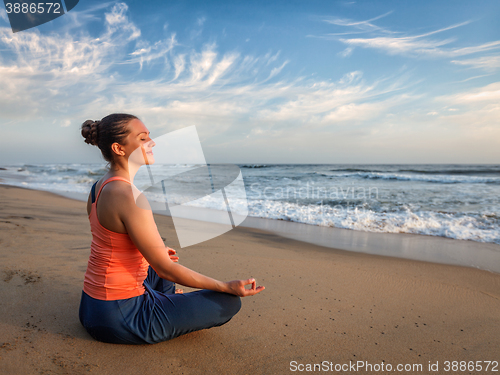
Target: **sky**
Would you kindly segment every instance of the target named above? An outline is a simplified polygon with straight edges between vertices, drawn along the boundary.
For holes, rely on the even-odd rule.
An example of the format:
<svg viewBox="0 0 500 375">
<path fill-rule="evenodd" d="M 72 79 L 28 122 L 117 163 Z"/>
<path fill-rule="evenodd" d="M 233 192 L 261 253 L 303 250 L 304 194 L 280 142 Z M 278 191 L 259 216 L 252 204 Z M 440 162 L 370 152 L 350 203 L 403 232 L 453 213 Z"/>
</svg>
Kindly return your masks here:
<svg viewBox="0 0 500 375">
<path fill-rule="evenodd" d="M 150 130 L 152 138 L 192 125 L 196 125 L 207 163 L 496 163 L 500 161 L 500 1 L 316 1 L 192 1 L 106 1 L 80 0 L 79 4 L 67 14 L 40 26 L 13 34 L 4 8 L 0 8 L 0 165 L 23 163 L 95 163 L 103 160 L 98 149 L 84 143 L 79 127 L 87 119 L 98 120 L 110 113 L 123 112 L 137 115 Z"/>
</svg>

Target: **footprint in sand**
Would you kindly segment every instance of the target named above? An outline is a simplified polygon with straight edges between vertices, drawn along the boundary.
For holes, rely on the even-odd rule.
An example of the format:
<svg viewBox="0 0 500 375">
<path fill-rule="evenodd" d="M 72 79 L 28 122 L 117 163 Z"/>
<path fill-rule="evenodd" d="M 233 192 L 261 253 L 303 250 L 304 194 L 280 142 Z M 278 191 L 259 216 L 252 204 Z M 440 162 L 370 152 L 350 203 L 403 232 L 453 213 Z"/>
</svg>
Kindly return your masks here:
<svg viewBox="0 0 500 375">
<path fill-rule="evenodd" d="M 24 285 L 35 283 L 40 281 L 41 280 L 41 276 L 31 271 L 23 270 L 4 270 L 5 275 L 4 282 L 7 282 L 11 281 L 14 276 L 17 275 L 22 279 L 24 280 Z"/>
</svg>

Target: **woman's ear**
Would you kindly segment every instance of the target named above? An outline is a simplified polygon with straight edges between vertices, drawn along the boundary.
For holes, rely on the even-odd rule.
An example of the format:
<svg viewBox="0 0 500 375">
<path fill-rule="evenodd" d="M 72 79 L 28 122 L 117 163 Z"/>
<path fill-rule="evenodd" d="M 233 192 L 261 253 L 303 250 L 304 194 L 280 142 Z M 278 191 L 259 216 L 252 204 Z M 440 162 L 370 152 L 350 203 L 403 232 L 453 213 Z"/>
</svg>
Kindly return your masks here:
<svg viewBox="0 0 500 375">
<path fill-rule="evenodd" d="M 116 154 L 120 156 L 124 156 L 125 155 L 125 151 L 123 147 L 123 146 L 116 142 L 111 145 L 111 147 L 112 151 Z"/>
</svg>

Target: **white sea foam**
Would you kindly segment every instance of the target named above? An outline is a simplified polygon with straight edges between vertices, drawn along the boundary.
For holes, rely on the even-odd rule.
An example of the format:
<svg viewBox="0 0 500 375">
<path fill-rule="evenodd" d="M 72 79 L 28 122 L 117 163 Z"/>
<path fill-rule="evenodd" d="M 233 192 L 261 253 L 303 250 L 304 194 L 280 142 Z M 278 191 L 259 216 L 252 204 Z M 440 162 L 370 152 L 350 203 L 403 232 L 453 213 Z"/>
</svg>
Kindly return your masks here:
<svg viewBox="0 0 500 375">
<path fill-rule="evenodd" d="M 461 215 L 431 212 L 414 212 L 409 209 L 395 212 L 375 212 L 362 206 L 339 206 L 334 207 L 322 205 L 301 205 L 289 202 L 280 202 L 261 200 L 249 202 L 249 216 L 290 221 L 314 225 L 383 233 L 409 233 L 426 235 L 441 236 L 456 239 L 495 243 L 500 244 L 500 227 L 498 223 L 498 218 L 486 215 Z"/>
</svg>

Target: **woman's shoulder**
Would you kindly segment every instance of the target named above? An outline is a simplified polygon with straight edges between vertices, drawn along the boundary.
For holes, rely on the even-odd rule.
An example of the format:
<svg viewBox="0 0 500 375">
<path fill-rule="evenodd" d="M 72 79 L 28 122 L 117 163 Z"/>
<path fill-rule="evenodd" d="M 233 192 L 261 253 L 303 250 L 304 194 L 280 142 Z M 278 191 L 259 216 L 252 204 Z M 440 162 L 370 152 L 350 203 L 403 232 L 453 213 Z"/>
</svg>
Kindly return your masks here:
<svg viewBox="0 0 500 375">
<path fill-rule="evenodd" d="M 117 208 L 128 209 L 132 207 L 138 206 L 142 208 L 147 208 L 150 206 L 144 196 L 136 186 L 124 178 L 117 178 L 109 181 L 112 177 L 103 180 L 100 184 L 106 183 L 102 189 L 101 193 L 109 203 Z"/>
<path fill-rule="evenodd" d="M 128 195 L 131 191 L 132 183 L 124 178 L 120 176 L 110 176 L 112 177 L 103 176 L 97 183 L 96 187 L 96 191 L 101 191 L 101 194 L 106 195 L 110 195 L 110 194 L 114 195 L 118 194 L 122 195 L 123 194 Z"/>
</svg>

